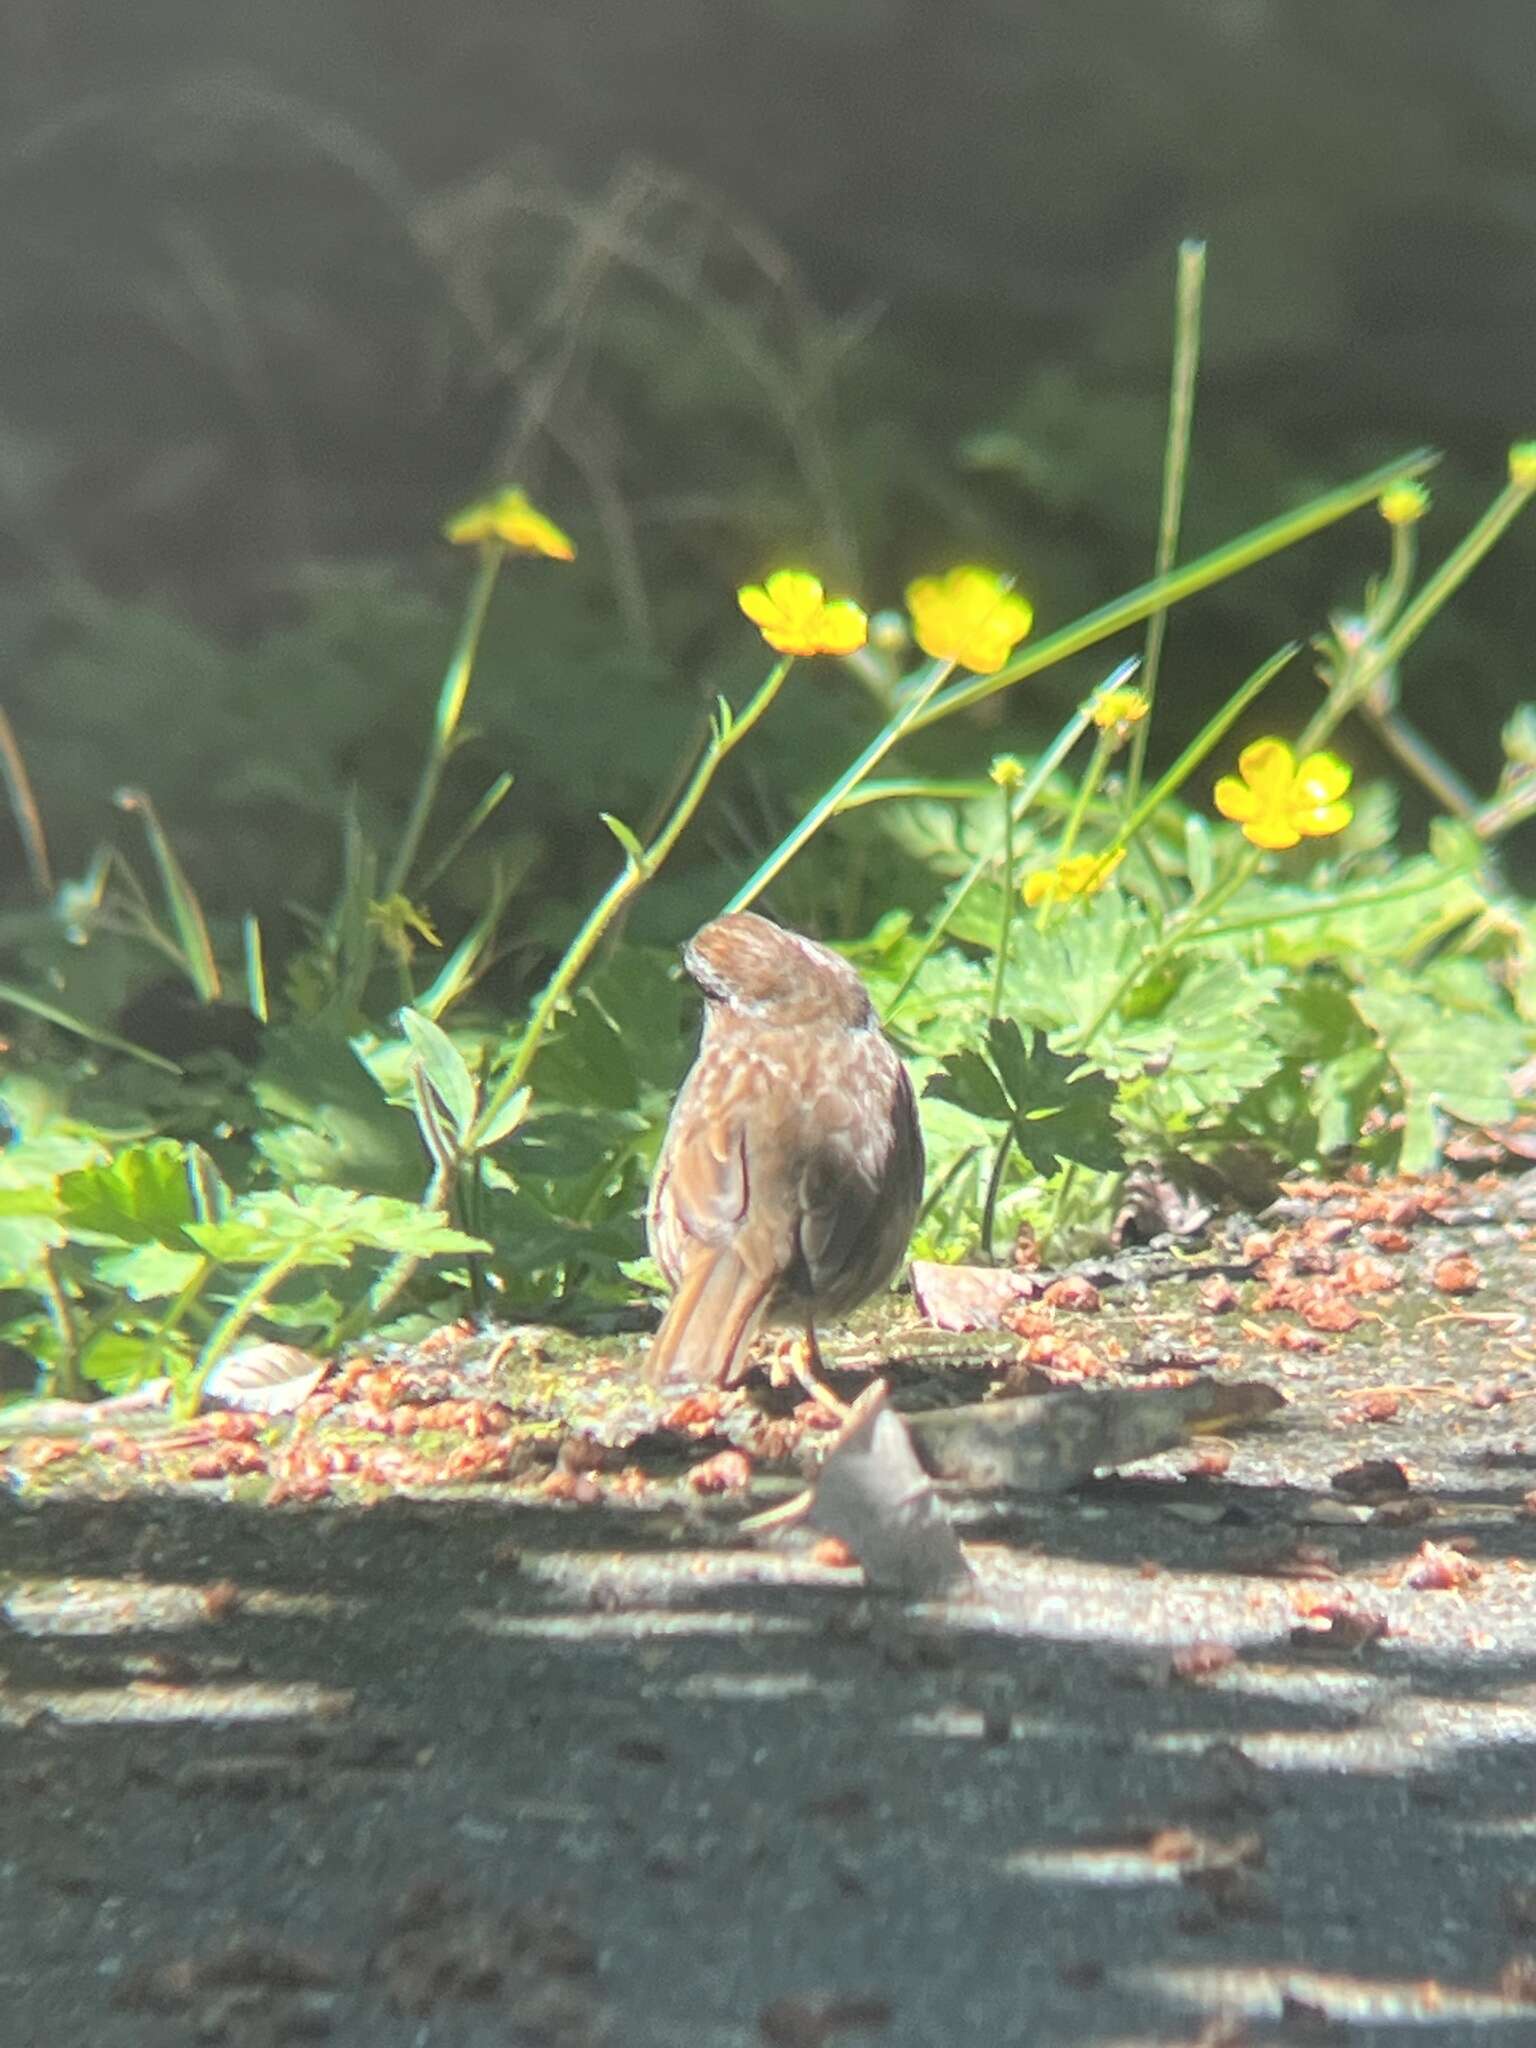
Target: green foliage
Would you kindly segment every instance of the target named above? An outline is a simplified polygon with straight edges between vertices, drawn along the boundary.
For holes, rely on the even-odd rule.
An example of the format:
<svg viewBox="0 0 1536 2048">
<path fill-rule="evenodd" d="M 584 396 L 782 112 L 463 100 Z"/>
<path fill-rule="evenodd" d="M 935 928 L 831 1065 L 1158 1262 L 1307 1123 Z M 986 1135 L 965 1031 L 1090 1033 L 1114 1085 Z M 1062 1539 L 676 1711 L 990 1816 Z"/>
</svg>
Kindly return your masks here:
<svg viewBox="0 0 1536 2048">
<path fill-rule="evenodd" d="M 82 1395 L 168 1373 L 189 1405 L 215 1363 L 263 1329 L 330 1351 L 407 1315 L 562 1313 L 628 1297 L 647 1180 L 686 1053 L 692 1007 L 671 966 L 677 923 L 713 913 L 748 859 L 763 854 L 735 896 L 827 933 L 875 927 L 852 951 L 922 1090 L 932 1179 L 918 1243 L 937 1256 L 970 1254 L 1029 1224 L 1058 1248 L 1106 1222 L 1124 1167 L 1143 1160 L 1244 1185 L 1347 1157 L 1417 1170 L 1436 1164 L 1451 1123 L 1498 1124 L 1536 1037 L 1536 915 L 1504 887 L 1496 844 L 1536 809 L 1532 719 L 1510 719 L 1498 785 L 1485 803 L 1464 791 L 1400 712 L 1400 671 L 1417 638 L 1536 490 L 1517 476 L 1418 586 L 1412 526 L 1393 524 L 1386 570 L 1319 644 L 1324 692 L 1291 748 L 1271 740 L 1262 804 L 1229 730 L 1295 662 L 1295 640 L 1252 671 L 1149 788 L 1140 779 L 1152 681 L 1124 718 L 1093 693 L 1031 764 L 994 787 L 972 713 L 1003 690 L 1134 629 L 1355 512 L 1430 462 L 1420 454 L 1315 497 L 1036 640 L 981 677 L 867 647 L 822 689 L 784 662 L 714 654 L 693 714 L 658 716 L 668 673 L 633 538 L 604 523 L 612 586 L 483 540 L 461 618 L 384 580 L 319 592 L 303 617 L 236 650 L 144 607 L 88 603 L 33 673 L 37 785 L 68 792 L 55 838 L 75 877 L 50 891 L 24 770 L 8 754 L 5 779 L 37 897 L 0 920 L 0 993 L 14 1045 L 0 1093 L 0 1338 L 31 1353 L 56 1391 Z M 823 335 L 784 333 L 778 288 L 746 318 L 699 322 L 685 349 L 647 292 L 606 309 L 603 350 L 648 375 L 652 416 L 743 421 L 733 398 L 744 363 L 768 396 L 750 420 L 784 435 L 830 537 L 841 521 L 807 435 L 821 401 Z M 1362 720 L 1448 812 L 1423 849 L 1400 847 L 1394 790 L 1308 795 L 1308 761 Z M 652 191 L 643 205 L 649 278 L 673 291 L 676 208 Z M 725 644 L 718 593 L 674 592 L 679 629 Z M 1014 445 L 972 453 L 1023 475 L 1057 442 L 1023 419 Z M 1141 399 L 1094 420 L 1111 475 Z M 904 763 L 924 729 L 942 724 L 943 781 Z M 131 820 L 85 853 L 113 791 Z M 656 880 L 686 835 L 690 869 Z M 668 947 L 648 949 L 646 915 L 667 926 Z"/>
<path fill-rule="evenodd" d="M 968 1050 L 949 1055 L 926 1084 L 925 1095 L 947 1101 L 984 1121 L 1004 1124 L 1027 1167 L 1042 1177 L 1050 1177 L 1061 1163 L 1073 1162 L 1097 1171 L 1112 1172 L 1122 1164 L 1122 1149 L 1113 1120 L 1115 1089 L 1109 1077 L 1050 1050 L 1040 1033 L 1034 1032 L 1027 1044 L 1013 1019 L 991 1019 L 987 1026 L 985 1052 Z"/>
</svg>

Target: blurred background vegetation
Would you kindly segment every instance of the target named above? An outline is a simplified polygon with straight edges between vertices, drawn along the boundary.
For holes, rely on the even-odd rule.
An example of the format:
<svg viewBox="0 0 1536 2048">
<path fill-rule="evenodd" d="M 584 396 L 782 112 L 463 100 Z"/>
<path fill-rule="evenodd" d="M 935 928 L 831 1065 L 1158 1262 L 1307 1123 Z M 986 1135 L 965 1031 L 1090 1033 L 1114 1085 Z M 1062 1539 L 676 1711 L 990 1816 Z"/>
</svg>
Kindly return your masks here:
<svg viewBox="0 0 1536 2048">
<path fill-rule="evenodd" d="M 211 911 L 258 911 L 279 944 L 289 908 L 334 891 L 347 801 L 380 841 L 399 831 L 469 568 L 436 537 L 442 517 L 487 483 L 518 480 L 580 543 L 576 569 L 520 564 L 499 591 L 447 814 L 461 814 L 502 768 L 518 779 L 480 858 L 512 863 L 507 994 L 538 974 L 615 858 L 598 807 L 642 823 L 662 806 L 717 690 L 738 695 L 762 665 L 729 595 L 741 578 L 796 559 L 878 608 L 915 573 L 973 555 L 1014 570 L 1047 630 L 1150 572 L 1164 428 L 1174 248 L 1191 233 L 1210 244 L 1205 349 L 1183 548 L 1190 554 L 1425 439 L 1448 448 L 1424 545 L 1457 535 L 1501 479 L 1507 442 L 1532 430 L 1536 251 L 1536 15 L 1525 1 L 1319 0 L 463 0 L 400 8 L 357 0 L 11 0 L 0 19 L 0 692 L 31 768 L 59 872 L 81 873 L 125 783 L 147 789 Z M 671 943 L 717 905 L 873 724 L 868 697 L 837 674 L 798 683 L 678 865 L 638 906 L 633 930 Z M 1379 523 L 1365 519 L 1240 580 L 1172 621 L 1158 745 L 1169 750 L 1276 641 L 1312 632 L 1378 561 Z M 1531 539 L 1522 531 L 1414 655 L 1412 716 L 1475 786 L 1495 779 L 1500 723 L 1531 682 Z M 975 775 L 999 746 L 1028 749 L 1108 662 L 999 699 L 983 730 L 939 729 L 930 764 Z M 858 824 L 823 853 L 816 923 L 863 929 L 893 897 L 892 852 L 861 865 Z M 479 910 L 486 878 L 465 860 L 430 907 L 447 935 Z M 0 814 L 0 894 L 26 894 L 19 841 Z"/>
</svg>

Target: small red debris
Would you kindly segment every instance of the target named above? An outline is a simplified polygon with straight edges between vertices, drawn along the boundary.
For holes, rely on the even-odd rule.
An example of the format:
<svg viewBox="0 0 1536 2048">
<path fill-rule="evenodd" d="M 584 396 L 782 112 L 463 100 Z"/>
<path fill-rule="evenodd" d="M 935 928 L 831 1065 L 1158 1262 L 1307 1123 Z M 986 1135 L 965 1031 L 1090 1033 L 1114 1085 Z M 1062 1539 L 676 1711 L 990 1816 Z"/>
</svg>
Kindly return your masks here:
<svg viewBox="0 0 1536 2048">
<path fill-rule="evenodd" d="M 1237 1662 L 1237 1651 L 1230 1644 L 1214 1641 L 1197 1641 L 1174 1652 L 1171 1661 L 1171 1670 L 1174 1677 L 1185 1680 L 1199 1680 L 1216 1674 Z"/>
<path fill-rule="evenodd" d="M 1431 1275 L 1432 1283 L 1438 1291 L 1454 1296 L 1466 1295 L 1478 1291 L 1482 1283 L 1482 1271 L 1476 1259 L 1466 1254 L 1454 1254 L 1440 1260 L 1435 1266 Z"/>
<path fill-rule="evenodd" d="M 1449 1547 L 1426 1541 L 1409 1565 L 1404 1577 L 1404 1583 L 1417 1590 L 1463 1590 L 1481 1576 L 1481 1568 L 1458 1551 Z"/>
<path fill-rule="evenodd" d="M 1067 1309 L 1083 1313 L 1097 1313 L 1101 1307 L 1100 1291 L 1083 1276 L 1068 1274 L 1051 1283 L 1045 1290 L 1041 1299 L 1047 1307 Z"/>
<path fill-rule="evenodd" d="M 1312 1332 L 1300 1330 L 1291 1325 L 1279 1325 L 1271 1334 L 1272 1340 L 1279 1348 L 1299 1353 L 1313 1353 L 1323 1351 L 1326 1347 L 1323 1337 Z"/>
<path fill-rule="evenodd" d="M 693 1490 L 702 1494 L 717 1494 L 744 1489 L 751 1483 L 752 1462 L 745 1454 L 737 1450 L 725 1450 L 692 1468 L 688 1475 L 688 1483 Z"/>
<path fill-rule="evenodd" d="M 1398 1414 L 1401 1404 L 1400 1397 L 1388 1389 L 1368 1389 L 1357 1395 L 1340 1410 L 1339 1419 L 1341 1423 L 1377 1423 L 1391 1420 Z"/>
<path fill-rule="evenodd" d="M 1393 1254 L 1404 1254 L 1412 1248 L 1413 1240 L 1406 1231 L 1390 1226 L 1383 1226 L 1367 1230 L 1365 1234 L 1368 1242 L 1378 1251 Z"/>
<path fill-rule="evenodd" d="M 1295 1305 L 1310 1329 L 1324 1332 L 1343 1333 L 1352 1330 L 1364 1320 L 1364 1314 L 1345 1298 L 1318 1283 L 1304 1291 Z"/>
<path fill-rule="evenodd" d="M 1221 1272 L 1206 1276 L 1199 1284 L 1196 1291 L 1201 1307 L 1206 1313 L 1216 1315 L 1229 1313 L 1237 1309 L 1240 1304 L 1238 1291 L 1229 1277 Z"/>
<path fill-rule="evenodd" d="M 1290 1635 L 1293 1646 L 1331 1649 L 1353 1652 L 1381 1639 L 1389 1633 L 1389 1625 L 1384 1615 L 1359 1606 L 1347 1590 L 1342 1588 L 1334 1592 L 1298 1594 L 1297 1603 L 1301 1618 Z"/>
<path fill-rule="evenodd" d="M 1185 1477 L 1212 1479 L 1223 1477 L 1229 1471 L 1232 1459 L 1232 1449 L 1224 1443 L 1210 1442 L 1195 1445 L 1193 1454 L 1185 1466 Z"/>
<path fill-rule="evenodd" d="M 549 1474 L 539 1487 L 539 1493 L 547 1499 L 591 1506 L 601 1499 L 602 1491 L 596 1479 L 589 1473 L 557 1469 Z"/>
<path fill-rule="evenodd" d="M 1395 1290 L 1401 1283 L 1401 1276 L 1383 1260 L 1365 1252 L 1355 1252 L 1341 1261 L 1337 1270 L 1338 1283 L 1347 1291 L 1359 1295 L 1370 1295 Z"/>
</svg>

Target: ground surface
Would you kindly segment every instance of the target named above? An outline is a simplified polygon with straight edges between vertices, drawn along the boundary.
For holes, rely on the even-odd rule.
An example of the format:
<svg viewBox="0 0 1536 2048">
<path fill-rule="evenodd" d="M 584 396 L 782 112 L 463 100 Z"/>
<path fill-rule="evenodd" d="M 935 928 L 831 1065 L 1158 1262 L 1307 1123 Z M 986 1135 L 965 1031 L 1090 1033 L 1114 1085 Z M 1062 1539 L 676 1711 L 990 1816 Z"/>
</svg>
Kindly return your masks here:
<svg viewBox="0 0 1536 2048">
<path fill-rule="evenodd" d="M 1280 1386 L 1289 1404 L 1267 1425 L 1045 1498 L 956 1502 L 975 1581 L 963 1596 L 918 1608 L 875 1597 L 823 1551 L 751 1547 L 734 1525 L 784 1492 L 827 1419 L 771 1393 L 647 1415 L 624 1346 L 446 1339 L 430 1359 L 331 1381 L 296 1419 L 210 1418 L 188 1438 L 160 1419 L 0 1444 L 0 2037 L 11 2048 L 321 2040 L 379 2048 L 981 2044 L 1084 2048 L 1179 2042 L 1536 2043 L 1536 1505 L 1536 1295 L 1529 1264 L 1536 1191 L 1516 1180 L 1430 1193 L 1303 1189 L 1259 1243 L 1196 1250 L 1191 1274 L 1157 1253 L 1099 1274 L 1103 1305 L 1022 1310 L 1012 1332 L 946 1337 L 904 1319 L 843 1353 L 887 1360 L 898 1403 L 977 1397 L 991 1384 L 1129 1386 L 1189 1365 Z"/>
</svg>

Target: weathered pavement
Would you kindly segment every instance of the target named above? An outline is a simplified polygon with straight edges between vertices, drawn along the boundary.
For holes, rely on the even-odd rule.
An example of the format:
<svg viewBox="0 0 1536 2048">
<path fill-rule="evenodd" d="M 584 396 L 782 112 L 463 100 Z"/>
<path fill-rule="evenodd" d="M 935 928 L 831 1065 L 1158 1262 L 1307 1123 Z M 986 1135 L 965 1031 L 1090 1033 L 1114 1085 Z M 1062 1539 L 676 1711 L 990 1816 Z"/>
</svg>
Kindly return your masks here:
<svg viewBox="0 0 1536 2048">
<path fill-rule="evenodd" d="M 1226 1450 L 1187 1449 L 1054 1499 L 956 1507 L 977 1582 L 964 1598 L 917 1608 L 869 1598 L 856 1571 L 733 1541 L 743 1499 L 700 1495 L 658 1466 L 655 1486 L 541 1469 L 463 1488 L 263 1507 L 271 1473 L 192 1482 L 183 1470 L 122 1471 L 105 1456 L 31 1466 L 13 1453 L 0 1516 L 0 2038 L 17 2048 L 320 2040 L 378 2048 L 800 2043 L 1108 2048 L 1172 2042 L 1536 2043 L 1536 1514 L 1536 1345 L 1525 1209 L 1508 1194 L 1472 1200 L 1386 1257 L 1402 1284 L 1355 1296 L 1367 1317 L 1309 1350 L 1311 1323 L 1247 1280 L 1230 1315 L 1207 1315 L 1187 1282 L 1107 1291 L 1100 1316 L 1059 1319 L 1101 1350 L 1153 1345 L 1283 1387 L 1290 1406 Z M 1307 1276 L 1366 1245 L 1327 1224 L 1328 1201 L 1289 1262 Z M 1448 1254 L 1478 1261 L 1477 1291 L 1448 1295 L 1433 1279 Z M 568 1367 L 574 1409 L 595 1414 L 597 1378 Z"/>
</svg>

